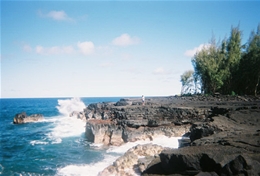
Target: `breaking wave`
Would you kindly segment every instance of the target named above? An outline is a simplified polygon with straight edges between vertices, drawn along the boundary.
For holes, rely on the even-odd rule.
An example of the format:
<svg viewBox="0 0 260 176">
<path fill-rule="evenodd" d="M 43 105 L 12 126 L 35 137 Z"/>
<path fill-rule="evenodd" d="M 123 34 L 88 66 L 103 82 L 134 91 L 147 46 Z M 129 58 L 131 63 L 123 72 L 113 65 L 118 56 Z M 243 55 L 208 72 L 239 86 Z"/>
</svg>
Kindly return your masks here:
<svg viewBox="0 0 260 176">
<path fill-rule="evenodd" d="M 56 107 L 61 114 L 67 116 L 69 116 L 72 112 L 77 111 L 77 112 L 82 111 L 83 111 L 83 110 L 86 106 L 83 101 L 80 100 L 80 98 L 70 98 L 72 99 L 58 100 L 58 106 Z"/>
<path fill-rule="evenodd" d="M 135 146 L 139 144 L 146 144 L 150 143 L 160 145 L 164 147 L 174 148 L 178 148 L 178 139 L 181 139 L 181 137 L 171 137 L 171 138 L 164 136 L 158 136 L 152 141 L 148 140 L 144 140 L 133 142 L 129 142 L 120 146 L 112 146 L 107 149 L 103 159 L 97 162 L 94 162 L 90 164 L 80 165 L 68 165 L 62 168 L 58 169 L 58 171 L 57 175 L 66 175 L 71 176 L 73 175 L 82 176 L 86 175 L 91 176 L 97 176 L 99 172 L 100 172 L 108 166 L 112 164 L 117 158 L 123 155 L 126 151 Z M 101 147 L 103 146 L 97 145 L 94 146 L 97 147 Z"/>
</svg>

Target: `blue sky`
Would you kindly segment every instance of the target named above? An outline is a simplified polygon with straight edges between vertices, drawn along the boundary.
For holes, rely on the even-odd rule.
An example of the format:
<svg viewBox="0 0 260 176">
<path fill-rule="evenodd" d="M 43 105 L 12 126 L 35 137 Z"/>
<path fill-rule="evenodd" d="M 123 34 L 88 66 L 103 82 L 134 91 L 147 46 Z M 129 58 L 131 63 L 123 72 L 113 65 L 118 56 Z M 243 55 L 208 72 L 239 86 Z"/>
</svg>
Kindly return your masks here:
<svg viewBox="0 0 260 176">
<path fill-rule="evenodd" d="M 194 53 L 211 40 L 213 34 L 217 40 L 229 37 L 231 27 L 239 26 L 243 33 L 243 43 L 247 42 L 251 31 L 256 29 L 260 21 L 260 15 L 259 11 L 260 1 L 94 1 L 1 1 L 1 98 L 20 97 L 85 97 L 120 96 L 165 96 L 179 94 L 181 90 L 180 75 L 186 71 L 192 69 L 191 59 Z"/>
</svg>

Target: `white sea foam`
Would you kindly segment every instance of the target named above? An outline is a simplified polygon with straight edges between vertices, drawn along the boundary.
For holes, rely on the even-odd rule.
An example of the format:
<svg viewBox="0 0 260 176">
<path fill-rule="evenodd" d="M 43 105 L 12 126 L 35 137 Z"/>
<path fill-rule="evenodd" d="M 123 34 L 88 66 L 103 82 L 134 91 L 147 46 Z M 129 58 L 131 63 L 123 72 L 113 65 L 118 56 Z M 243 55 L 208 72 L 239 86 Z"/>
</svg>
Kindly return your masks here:
<svg viewBox="0 0 260 176">
<path fill-rule="evenodd" d="M 85 122 L 80 119 L 78 119 L 74 117 L 64 117 L 66 116 L 58 118 L 54 123 L 55 125 L 47 135 L 50 140 L 53 141 L 50 143 L 55 144 L 57 144 L 62 142 L 62 138 L 77 136 L 79 136 L 83 133 L 85 132 Z"/>
<path fill-rule="evenodd" d="M 69 116 L 69 114 L 70 114 L 74 111 L 80 112 L 78 111 L 84 111 L 82 110 L 86 107 L 85 104 L 79 99 L 81 98 L 70 98 L 72 99 L 58 100 L 58 104 L 57 108 L 61 114 L 66 115 L 64 116 Z"/>
<path fill-rule="evenodd" d="M 117 156 L 107 155 L 106 154 L 105 159 L 104 159 L 96 163 L 92 163 L 87 165 L 69 165 L 62 168 L 58 169 L 58 171 L 57 175 L 60 176 L 97 176 L 99 172 L 100 172 L 102 168 L 105 168 L 111 164 L 116 160 Z"/>
<path fill-rule="evenodd" d="M 29 143 L 34 146 L 35 145 L 44 145 L 48 144 L 48 142 L 39 140 L 34 140 Z"/>
<path fill-rule="evenodd" d="M 95 143 L 91 143 L 90 145 L 92 148 L 101 149 L 102 149 L 104 145 L 102 144 Z"/>
<path fill-rule="evenodd" d="M 70 165 L 66 166 L 63 168 L 58 169 L 58 175 L 64 175 L 69 176 L 73 175 L 80 176 L 86 175 L 91 176 L 97 176 L 99 172 L 100 172 L 108 166 L 112 164 L 118 157 L 123 155 L 126 151 L 135 146 L 139 144 L 146 144 L 150 143 L 160 145 L 164 147 L 174 148 L 178 148 L 178 139 L 181 139 L 181 137 L 171 137 L 171 138 L 164 136 L 158 136 L 152 141 L 148 140 L 144 140 L 133 142 L 129 142 L 118 147 L 114 146 L 112 146 L 109 148 L 104 156 L 104 159 L 96 163 L 92 163 L 87 165 Z M 101 145 L 95 144 L 94 147 L 102 147 Z M 132 171 L 131 172 L 132 174 L 136 174 Z"/>
<path fill-rule="evenodd" d="M 0 163 L 0 174 L 2 174 L 2 172 L 4 169 L 4 168 Z"/>
<path fill-rule="evenodd" d="M 134 142 L 129 142 L 120 146 L 121 147 L 117 147 L 111 146 L 107 151 L 107 153 L 115 153 L 122 154 L 124 153 L 131 148 L 139 144 L 148 144 L 148 143 L 160 145 L 164 147 L 174 148 L 178 148 L 179 142 L 178 144 L 178 139 L 181 139 L 181 137 L 169 137 L 171 138 L 164 136 L 159 136 L 155 138 L 154 137 L 153 141 L 149 140 L 142 140 Z"/>
<path fill-rule="evenodd" d="M 160 145 L 164 147 L 174 148 L 178 148 L 179 146 L 179 142 L 177 141 L 183 137 L 170 137 L 170 138 L 166 136 L 159 136 L 155 138 L 154 139 L 152 142 L 154 144 Z"/>
<path fill-rule="evenodd" d="M 155 138 L 154 137 L 153 141 L 149 140 L 143 140 L 135 142 L 129 142 L 118 147 L 112 146 L 108 148 L 104 156 L 104 159 L 98 162 L 88 164 L 74 165 L 68 165 L 64 167 L 57 170 L 57 175 L 62 176 L 81 176 L 85 175 L 92 176 L 97 176 L 99 172 L 106 168 L 108 166 L 112 164 L 118 157 L 123 155 L 126 151 L 135 146 L 139 144 L 146 144 L 151 143 L 160 145 L 164 147 L 174 148 L 178 148 L 178 140 L 182 137 L 174 137 L 170 138 L 165 136 L 159 136 Z M 74 98 L 69 100 L 59 100 L 57 107 L 62 116 L 58 118 L 53 122 L 57 124 L 49 135 L 49 137 L 53 139 L 53 142 L 62 142 L 62 138 L 66 137 L 75 136 L 82 134 L 85 130 L 84 126 L 86 126 L 84 122 L 78 119 L 72 117 L 68 117 L 71 112 L 76 111 L 81 111 L 85 107 L 84 103 L 77 99 Z M 100 144 L 91 144 L 90 146 L 97 149 L 104 147 Z"/>
<path fill-rule="evenodd" d="M 51 140 L 51 144 L 57 144 L 62 142 L 62 138 L 70 137 L 75 136 L 79 136 L 83 133 L 85 132 L 85 122 L 80 119 L 78 119 L 74 117 L 69 117 L 69 114 L 73 112 L 74 111 L 81 111 L 86 107 L 84 103 L 78 98 L 71 98 L 73 99 L 58 100 L 58 104 L 57 108 L 61 114 L 60 116 L 56 116 L 45 120 L 47 122 L 52 122 L 54 126 L 51 130 L 47 135 L 49 140 Z"/>
<path fill-rule="evenodd" d="M 80 119 L 76 119 L 75 117 L 63 117 L 58 120 L 60 121 L 57 121 L 56 125 L 53 129 L 51 133 L 52 136 L 57 137 L 63 138 L 65 137 L 78 136 L 82 134 L 85 130 L 85 122 Z"/>
<path fill-rule="evenodd" d="M 46 134 L 47 138 L 46 137 L 41 140 L 34 140 L 29 143 L 32 145 L 38 145 L 53 144 L 57 144 L 61 143 L 63 138 L 76 136 L 80 136 L 81 134 L 85 132 L 85 122 L 80 119 L 74 118 L 76 117 L 57 116 L 50 119 L 44 120 L 47 122 L 51 122 L 50 129 L 48 133 Z"/>
</svg>

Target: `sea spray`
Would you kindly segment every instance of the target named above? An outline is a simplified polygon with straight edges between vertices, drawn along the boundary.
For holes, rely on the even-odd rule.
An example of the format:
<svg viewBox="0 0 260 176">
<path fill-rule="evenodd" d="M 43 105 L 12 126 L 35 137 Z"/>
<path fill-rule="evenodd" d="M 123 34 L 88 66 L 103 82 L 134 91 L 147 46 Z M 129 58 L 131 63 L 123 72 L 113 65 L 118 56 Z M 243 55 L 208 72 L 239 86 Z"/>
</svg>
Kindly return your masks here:
<svg viewBox="0 0 260 176">
<path fill-rule="evenodd" d="M 69 114 L 74 111 L 81 111 L 85 108 L 87 104 L 106 101 L 117 101 L 118 98 L 104 99 L 86 98 L 78 99 L 80 98 L 64 99 L 51 98 L 49 99 L 27 99 L 7 100 L 3 103 L 3 107 L 15 107 L 15 109 L 8 108 L 8 111 L 5 112 L 0 125 L 2 127 L 1 134 L 3 138 L 1 145 L 2 151 L 6 158 L 3 159 L 0 169 L 3 175 L 77 175 L 84 175 L 95 176 L 101 171 L 114 162 L 117 158 L 121 156 L 130 148 L 139 144 L 154 143 L 173 148 L 178 142 L 176 138 L 160 137 L 152 139 L 154 140 L 139 141 L 132 143 L 130 142 L 118 147 L 111 146 L 107 148 L 103 146 L 95 144 L 90 144 L 86 139 L 84 135 L 85 127 L 85 122 L 73 117 L 69 117 Z M 9 115 L 14 111 L 21 112 L 27 107 L 28 112 L 43 113 L 46 118 L 42 121 L 20 125 L 15 125 L 11 122 L 14 117 Z"/>
<path fill-rule="evenodd" d="M 144 140 L 142 140 L 134 142 L 130 142 L 126 143 L 119 147 L 111 146 L 107 151 L 107 153 L 118 153 L 123 154 L 128 150 L 133 147 L 139 144 L 141 144 L 141 145 L 150 143 L 159 145 L 164 147 L 173 148 L 178 148 L 179 142 L 178 144 L 178 139 L 181 139 L 181 137 L 174 137 L 160 136 L 155 137 L 152 141 L 148 139 Z"/>
<path fill-rule="evenodd" d="M 1 158 L 0 171 L 0 175 L 57 175 L 61 169 L 71 165 L 80 166 L 99 167 L 94 169 L 94 173 L 98 173 L 102 168 L 105 168 L 104 164 L 111 164 L 118 156 L 110 155 L 107 157 L 106 149 L 94 147 L 86 140 L 84 133 L 85 129 L 85 123 L 75 117 L 69 117 L 69 113 L 75 111 L 82 111 L 88 104 L 107 101 L 110 102 L 115 102 L 119 100 L 119 98 L 83 98 L 79 99 L 51 98 L 35 98 L 1 99 L 1 104 L 0 109 L 1 113 L 0 120 L 1 147 L 0 154 Z M 14 115 L 24 111 L 29 114 L 39 113 L 44 115 L 45 119 L 37 122 L 18 125 L 12 123 Z M 62 175 L 94 175 L 90 171 L 78 169 L 79 170 L 68 173 L 64 171 Z M 109 162 L 109 156 L 111 156 L 111 162 Z M 78 174 L 76 173 L 84 173 L 85 174 Z M 97 164 L 101 161 L 100 165 Z M 69 170 L 74 168 L 68 168 Z M 78 106 L 73 106 L 77 104 Z"/>
<path fill-rule="evenodd" d="M 69 117 L 69 114 L 73 112 L 74 111 L 81 111 L 86 107 L 84 103 L 79 99 L 81 98 L 72 98 L 70 99 L 59 99 L 58 102 L 58 106 L 56 106 L 60 114 L 60 115 L 47 118 L 42 121 L 44 123 L 49 123 L 53 126 L 49 128 L 52 129 L 47 133 L 46 134 L 47 137 L 40 140 L 34 140 L 29 143 L 32 145 L 39 145 L 54 144 L 58 144 L 62 142 L 62 138 L 77 136 L 79 136 L 83 133 L 85 132 L 85 122 L 80 119 L 78 119 L 74 117 Z"/>
<path fill-rule="evenodd" d="M 65 176 L 63 175 L 70 176 L 97 176 L 100 171 L 105 168 L 111 164 L 116 160 L 118 156 L 106 155 L 105 154 L 105 158 L 102 160 L 101 161 L 89 164 L 75 165 L 69 165 L 65 167 L 58 169 L 58 171 L 57 176 Z"/>
<path fill-rule="evenodd" d="M 61 116 L 57 118 L 56 119 L 56 126 L 51 130 L 53 131 L 47 135 L 53 140 L 53 143 L 60 143 L 62 140 L 62 138 L 76 136 L 78 136 L 85 132 L 85 122 L 80 119 L 75 118 L 73 117 L 69 117 L 70 114 L 75 111 L 83 111 L 83 109 L 87 106 L 79 99 L 81 98 L 70 98 L 72 99 L 58 100 L 58 104 L 57 108 L 61 114 Z"/>
<path fill-rule="evenodd" d="M 56 107 L 62 115 L 69 116 L 72 112 L 76 111 L 77 112 L 83 111 L 83 109 L 87 106 L 79 99 L 81 98 L 70 98 L 72 99 L 58 100 L 58 106 Z"/>
<path fill-rule="evenodd" d="M 97 176 L 99 172 L 100 172 L 108 166 L 112 164 L 117 158 L 123 155 L 126 151 L 135 146 L 139 144 L 148 144 L 148 143 L 160 145 L 164 147 L 174 148 L 178 148 L 178 139 L 181 139 L 181 137 L 171 137 L 171 138 L 164 136 L 157 136 L 157 137 L 152 140 L 154 141 L 146 140 L 142 140 L 134 142 L 129 142 L 124 144 L 120 146 L 111 146 L 107 149 L 103 159 L 97 162 L 94 162 L 89 164 L 73 165 L 69 165 L 59 169 L 57 175 L 73 175 L 82 176 L 86 175 L 91 176 Z M 99 147 L 102 148 L 102 146 L 100 145 L 94 145 L 95 148 Z"/>
</svg>

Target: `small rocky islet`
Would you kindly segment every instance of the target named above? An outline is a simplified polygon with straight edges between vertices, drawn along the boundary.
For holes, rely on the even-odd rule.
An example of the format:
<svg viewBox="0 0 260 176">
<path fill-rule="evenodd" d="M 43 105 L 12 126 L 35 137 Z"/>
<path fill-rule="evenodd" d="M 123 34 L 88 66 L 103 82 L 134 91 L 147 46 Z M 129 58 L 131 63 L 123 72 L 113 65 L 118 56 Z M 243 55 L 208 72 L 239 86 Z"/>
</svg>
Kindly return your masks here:
<svg viewBox="0 0 260 176">
<path fill-rule="evenodd" d="M 99 173 L 99 176 L 116 175 L 120 176 L 139 175 L 206 175 L 260 175 L 260 96 L 229 96 L 217 94 L 213 96 L 196 95 L 192 96 L 180 96 L 158 97 L 147 98 L 144 106 L 140 98 L 132 98 L 122 99 L 115 103 L 111 102 L 107 102 L 91 104 L 81 112 L 74 112 L 70 115 L 86 121 L 86 137 L 90 142 L 118 146 L 128 142 L 132 142 L 145 139 L 153 140 L 153 138 L 163 135 L 170 137 L 186 137 L 178 142 L 180 146 L 178 149 L 164 148 L 161 146 L 150 144 L 142 145 L 138 145 L 128 150 L 124 155 L 120 157 L 109 166 Z"/>
<path fill-rule="evenodd" d="M 33 114 L 29 116 L 25 113 L 27 112 L 21 112 L 23 113 L 16 114 L 13 120 L 13 123 L 16 124 L 21 124 L 25 123 L 36 122 L 44 119 L 44 116 L 41 114 Z"/>
</svg>

